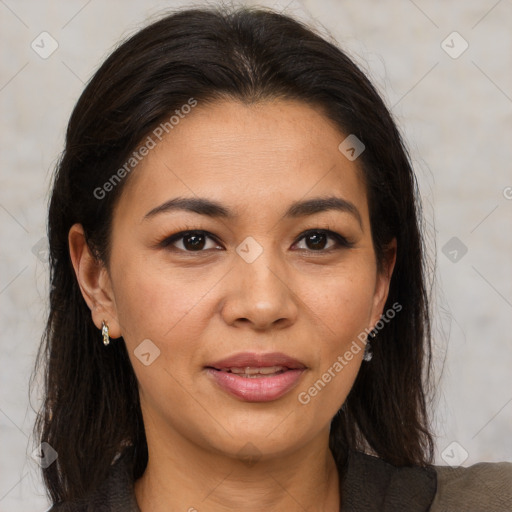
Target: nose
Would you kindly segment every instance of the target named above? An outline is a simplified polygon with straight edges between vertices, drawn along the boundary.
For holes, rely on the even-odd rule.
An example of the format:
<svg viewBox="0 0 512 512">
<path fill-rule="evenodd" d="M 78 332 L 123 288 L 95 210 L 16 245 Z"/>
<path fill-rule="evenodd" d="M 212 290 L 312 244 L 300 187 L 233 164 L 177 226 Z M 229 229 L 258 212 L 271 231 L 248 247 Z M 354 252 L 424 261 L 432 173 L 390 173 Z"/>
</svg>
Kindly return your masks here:
<svg viewBox="0 0 512 512">
<path fill-rule="evenodd" d="M 284 265 L 280 265 L 277 257 L 269 249 L 263 251 L 254 261 L 249 262 L 238 256 L 233 263 L 234 267 L 227 277 L 230 283 L 227 290 L 222 310 L 222 314 L 226 323 L 233 326 L 246 324 L 254 330 L 268 330 L 274 328 L 284 328 L 291 325 L 296 321 L 298 312 L 297 297 L 293 290 L 290 273 L 286 271 Z"/>
</svg>

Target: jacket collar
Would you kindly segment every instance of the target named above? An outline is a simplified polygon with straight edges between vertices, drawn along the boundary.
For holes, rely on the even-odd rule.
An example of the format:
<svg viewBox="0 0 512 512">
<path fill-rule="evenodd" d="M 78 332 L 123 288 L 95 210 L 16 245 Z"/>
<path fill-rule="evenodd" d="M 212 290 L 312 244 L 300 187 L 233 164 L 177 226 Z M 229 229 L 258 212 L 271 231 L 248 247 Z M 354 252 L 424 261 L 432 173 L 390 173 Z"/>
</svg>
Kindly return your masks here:
<svg viewBox="0 0 512 512">
<path fill-rule="evenodd" d="M 437 474 L 434 466 L 422 467 L 417 466 L 405 467 L 396 467 L 376 457 L 357 451 L 350 451 L 346 466 L 342 468 L 343 472 L 340 483 L 340 492 L 342 499 L 342 506 L 340 512 L 394 512 L 398 511 L 417 512 L 427 512 L 434 498 L 437 488 Z"/>
<path fill-rule="evenodd" d="M 434 467 L 396 467 L 376 457 L 357 451 L 350 451 L 343 465 L 339 464 L 341 505 L 340 512 L 395 512 L 401 510 L 409 512 L 427 512 L 434 498 L 437 487 L 437 475 Z M 104 484 L 90 495 L 86 502 L 86 507 L 72 510 L 88 511 L 107 510 L 111 512 L 141 512 L 135 499 L 133 480 L 128 463 L 133 456 L 133 447 L 129 447 L 116 459 Z"/>
</svg>

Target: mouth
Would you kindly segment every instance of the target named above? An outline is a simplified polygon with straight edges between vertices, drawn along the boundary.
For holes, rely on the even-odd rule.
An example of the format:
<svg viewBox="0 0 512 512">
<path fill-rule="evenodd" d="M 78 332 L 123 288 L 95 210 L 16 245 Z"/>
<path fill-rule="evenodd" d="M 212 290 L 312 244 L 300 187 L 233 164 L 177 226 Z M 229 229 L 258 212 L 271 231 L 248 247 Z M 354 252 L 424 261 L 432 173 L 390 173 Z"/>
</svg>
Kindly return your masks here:
<svg viewBox="0 0 512 512">
<path fill-rule="evenodd" d="M 233 396 L 244 401 L 255 402 L 264 402 L 276 400 L 285 395 L 297 385 L 302 375 L 307 368 L 302 362 L 280 353 L 259 354 L 243 353 L 228 358 L 205 366 L 205 370 L 219 388 Z"/>
<path fill-rule="evenodd" d="M 256 367 L 249 367 L 242 368 L 244 367 L 236 368 L 238 367 L 226 368 L 211 368 L 214 370 L 230 373 L 246 378 L 257 378 L 273 376 L 278 375 L 286 371 L 290 370 L 290 368 L 282 366 Z"/>
</svg>

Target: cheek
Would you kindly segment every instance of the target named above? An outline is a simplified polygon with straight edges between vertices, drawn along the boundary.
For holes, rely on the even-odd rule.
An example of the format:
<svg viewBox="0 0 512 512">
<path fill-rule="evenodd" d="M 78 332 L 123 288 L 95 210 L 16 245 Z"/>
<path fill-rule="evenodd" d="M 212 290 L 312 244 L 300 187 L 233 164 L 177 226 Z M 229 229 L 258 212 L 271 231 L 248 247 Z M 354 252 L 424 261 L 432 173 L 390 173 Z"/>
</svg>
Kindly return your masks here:
<svg viewBox="0 0 512 512">
<path fill-rule="evenodd" d="M 317 281 L 314 288 L 304 289 L 305 302 L 314 314 L 322 323 L 327 337 L 332 342 L 328 344 L 330 349 L 341 348 L 355 336 L 369 326 L 373 304 L 375 285 L 375 277 L 371 267 L 362 268 L 362 266 L 357 269 L 345 269 L 333 276 Z"/>
<path fill-rule="evenodd" d="M 316 363 L 308 377 L 297 391 L 298 402 L 321 423 L 330 421 L 347 397 L 359 371 L 364 351 L 364 345 L 358 337 L 369 325 L 373 300 L 375 281 L 372 277 L 372 271 L 369 266 L 367 271 L 340 273 L 336 277 L 324 282 L 316 294 L 309 294 L 307 305 L 312 312 L 321 331 L 320 339 L 316 346 Z"/>
<path fill-rule="evenodd" d="M 335 401 L 350 388 L 356 376 L 364 351 L 364 346 L 360 337 L 370 325 L 375 285 L 374 269 L 371 264 L 365 265 L 363 259 L 361 262 L 344 268 L 329 278 L 317 279 L 313 288 L 309 282 L 309 292 L 303 288 L 304 302 L 319 330 L 319 341 L 316 346 L 317 363 L 311 376 L 311 381 L 315 381 L 330 369 L 338 378 L 329 380 L 329 375 L 324 379 L 334 382 L 329 387 L 330 391 L 323 394 L 325 400 L 330 394 Z M 341 356 L 343 369 L 339 368 Z"/>
<path fill-rule="evenodd" d="M 199 338 L 198 334 L 204 327 L 211 313 L 204 309 L 208 300 L 208 291 L 213 287 L 212 278 L 195 271 L 193 280 L 191 278 L 192 272 L 167 271 L 159 266 L 151 266 L 140 259 L 129 257 L 118 261 L 119 274 L 116 281 L 116 306 L 122 334 L 128 347 L 133 351 L 143 340 L 148 339 L 153 341 L 165 357 L 171 352 L 175 363 L 180 353 L 184 356 L 194 350 L 194 340 Z"/>
</svg>

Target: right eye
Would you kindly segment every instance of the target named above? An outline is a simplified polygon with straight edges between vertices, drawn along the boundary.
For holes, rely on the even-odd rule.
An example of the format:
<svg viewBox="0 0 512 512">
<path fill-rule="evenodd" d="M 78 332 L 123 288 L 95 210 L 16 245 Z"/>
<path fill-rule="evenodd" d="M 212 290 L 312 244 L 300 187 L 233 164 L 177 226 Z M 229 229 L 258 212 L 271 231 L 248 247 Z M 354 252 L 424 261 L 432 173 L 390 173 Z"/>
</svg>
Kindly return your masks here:
<svg viewBox="0 0 512 512">
<path fill-rule="evenodd" d="M 204 252 L 209 249 L 213 249 L 213 247 L 204 249 L 207 244 L 207 239 L 214 241 L 216 241 L 215 237 L 206 231 L 200 230 L 193 230 L 191 231 L 182 231 L 164 239 L 159 244 L 161 247 L 172 250 L 174 248 L 184 252 Z M 181 247 L 178 246 L 177 242 L 181 244 Z"/>
</svg>

